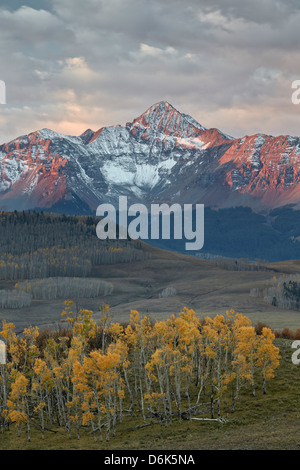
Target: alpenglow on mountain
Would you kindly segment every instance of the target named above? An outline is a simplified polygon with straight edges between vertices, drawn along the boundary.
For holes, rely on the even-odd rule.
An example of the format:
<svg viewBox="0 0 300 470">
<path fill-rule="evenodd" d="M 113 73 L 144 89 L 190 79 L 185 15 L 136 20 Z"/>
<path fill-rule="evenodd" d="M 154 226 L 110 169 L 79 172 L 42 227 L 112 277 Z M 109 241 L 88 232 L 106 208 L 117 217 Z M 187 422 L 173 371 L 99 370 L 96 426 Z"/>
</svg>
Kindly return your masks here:
<svg viewBox="0 0 300 470">
<path fill-rule="evenodd" d="M 17 138 L 0 146 L 1 177 L 0 182 L 0 205 L 3 210 L 22 210 L 38 208 L 81 213 L 94 210 L 101 202 L 117 202 L 119 195 L 127 195 L 130 202 L 202 203 L 213 208 L 230 207 L 242 205 L 260 209 L 300 203 L 300 138 L 289 136 L 276 137 L 260 134 L 238 138 L 231 137 L 214 128 L 206 129 L 190 116 L 179 112 L 169 102 L 162 101 L 148 108 L 142 115 L 123 126 L 102 127 L 96 132 L 89 129 L 79 136 L 62 135 L 46 128 Z"/>
</svg>

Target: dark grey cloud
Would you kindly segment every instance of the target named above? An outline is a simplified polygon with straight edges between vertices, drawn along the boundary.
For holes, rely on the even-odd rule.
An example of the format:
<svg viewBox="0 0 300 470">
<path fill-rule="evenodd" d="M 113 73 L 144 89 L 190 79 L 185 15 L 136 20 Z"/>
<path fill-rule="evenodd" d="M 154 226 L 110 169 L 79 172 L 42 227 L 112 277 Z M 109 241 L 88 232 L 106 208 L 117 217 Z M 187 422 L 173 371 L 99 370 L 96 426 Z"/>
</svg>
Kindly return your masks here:
<svg viewBox="0 0 300 470">
<path fill-rule="evenodd" d="M 69 133 L 81 133 L 87 126 L 96 129 L 103 125 L 122 124 L 134 118 L 155 102 L 165 98 L 179 109 L 192 115 L 206 127 L 217 127 L 232 135 L 259 132 L 298 134 L 300 107 L 291 104 L 291 82 L 300 77 L 299 25 L 300 17 L 300 6 L 297 0 L 252 0 L 248 3 L 237 0 L 111 0 L 64 0 L 32 1 L 3 1 L 0 8 L 0 79 L 5 80 L 7 87 L 7 107 L 0 107 L 0 137 L 2 141 L 41 127 L 50 127 L 58 131 Z"/>
</svg>

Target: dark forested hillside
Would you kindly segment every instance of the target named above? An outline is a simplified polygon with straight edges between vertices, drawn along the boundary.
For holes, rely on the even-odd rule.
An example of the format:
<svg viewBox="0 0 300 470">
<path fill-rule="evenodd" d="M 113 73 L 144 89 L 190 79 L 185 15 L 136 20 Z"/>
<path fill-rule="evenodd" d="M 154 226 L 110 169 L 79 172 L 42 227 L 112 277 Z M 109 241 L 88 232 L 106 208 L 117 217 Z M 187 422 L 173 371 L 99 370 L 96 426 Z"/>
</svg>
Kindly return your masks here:
<svg viewBox="0 0 300 470">
<path fill-rule="evenodd" d="M 205 206 L 204 231 L 204 247 L 199 253 L 191 252 L 189 254 L 212 258 L 216 256 L 235 258 L 248 258 L 252 260 L 259 258 L 270 262 L 296 259 L 300 259 L 300 211 L 288 206 L 263 213 L 254 212 L 250 207 L 239 207 L 215 210 Z M 185 240 L 172 240 L 154 240 L 152 244 L 161 248 L 168 249 L 188 254 L 185 250 Z"/>
<path fill-rule="evenodd" d="M 19 212 L 15 211 L 10 213 L 0 212 L 0 279 L 23 279 L 42 278 L 54 276 L 76 276 L 83 277 L 89 275 L 93 265 L 109 264 L 142 260 L 145 256 L 140 243 L 129 240 L 116 240 L 102 241 L 97 238 L 95 228 L 99 218 L 88 216 L 72 216 L 49 214 L 34 212 Z"/>
</svg>

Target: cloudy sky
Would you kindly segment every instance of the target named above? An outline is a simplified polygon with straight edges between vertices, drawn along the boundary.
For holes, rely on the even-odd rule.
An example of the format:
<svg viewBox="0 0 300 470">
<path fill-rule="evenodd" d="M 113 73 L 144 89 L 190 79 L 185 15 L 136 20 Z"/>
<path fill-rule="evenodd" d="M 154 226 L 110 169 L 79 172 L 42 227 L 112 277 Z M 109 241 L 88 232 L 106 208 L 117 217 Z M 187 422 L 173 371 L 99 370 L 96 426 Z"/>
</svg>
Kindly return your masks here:
<svg viewBox="0 0 300 470">
<path fill-rule="evenodd" d="M 7 105 L 0 105 L 0 143 L 18 136 L 45 127 L 67 134 L 78 135 L 88 128 L 95 130 L 105 125 L 125 124 L 141 114 L 151 105 L 161 100 L 167 100 L 180 111 L 190 114 L 206 127 L 216 127 L 229 134 L 237 137 L 262 131 L 275 135 L 285 134 L 300 135 L 300 105 L 291 104 L 292 82 L 300 78 L 300 4 L 297 0 L 137 0 L 0 0 L 0 79 L 5 81 L 7 89 Z"/>
</svg>

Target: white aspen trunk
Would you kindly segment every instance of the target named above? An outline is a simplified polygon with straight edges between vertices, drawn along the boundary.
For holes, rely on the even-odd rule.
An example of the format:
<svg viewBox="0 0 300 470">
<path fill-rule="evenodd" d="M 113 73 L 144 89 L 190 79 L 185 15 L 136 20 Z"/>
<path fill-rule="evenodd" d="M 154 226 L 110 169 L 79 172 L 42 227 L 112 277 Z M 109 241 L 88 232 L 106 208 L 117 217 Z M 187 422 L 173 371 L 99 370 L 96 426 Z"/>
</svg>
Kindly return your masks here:
<svg viewBox="0 0 300 470">
<path fill-rule="evenodd" d="M 92 429 L 92 430 L 94 437 L 94 441 L 97 442 L 97 436 L 96 429 L 92 418 L 90 421 L 90 422 Z"/>
<path fill-rule="evenodd" d="M 28 441 L 31 442 L 31 436 L 30 423 L 30 419 L 29 404 L 27 398 L 26 400 L 27 417 L 27 427 Z"/>
<path fill-rule="evenodd" d="M 131 388 L 129 383 L 127 371 L 125 367 L 123 365 L 123 371 L 126 384 L 129 393 L 130 399 L 130 411 L 133 407 L 133 396 Z"/>
<path fill-rule="evenodd" d="M 7 398 L 6 381 L 6 377 L 5 368 L 4 364 L 1 364 L 1 375 L 2 379 L 3 397 L 3 409 L 6 409 L 7 405 Z M 6 424 L 6 420 L 7 419 L 3 418 L 3 423 L 2 432 L 4 432 Z"/>
<path fill-rule="evenodd" d="M 239 394 L 239 376 L 237 373 L 236 384 L 236 389 L 234 397 L 233 395 L 232 410 L 232 414 L 235 410 L 235 404 Z"/>
<path fill-rule="evenodd" d="M 267 382 L 265 377 L 264 376 L 263 385 L 263 393 L 266 394 L 267 392 Z"/>
<path fill-rule="evenodd" d="M 170 394 L 169 376 L 169 371 L 167 367 L 165 368 L 166 378 L 165 376 L 166 384 L 166 395 L 169 411 L 169 418 L 170 424 L 172 421 L 172 406 Z"/>
<path fill-rule="evenodd" d="M 145 419 L 144 403 L 143 391 L 142 380 L 140 376 L 140 389 L 141 403 L 141 407 L 143 419 L 145 421 L 146 417 Z"/>
</svg>

